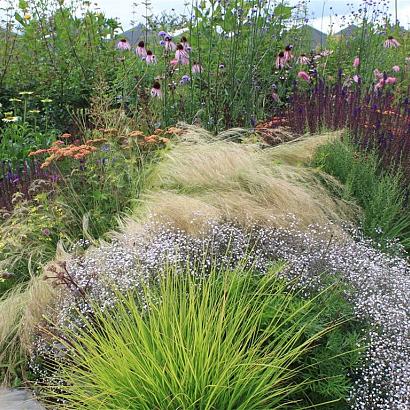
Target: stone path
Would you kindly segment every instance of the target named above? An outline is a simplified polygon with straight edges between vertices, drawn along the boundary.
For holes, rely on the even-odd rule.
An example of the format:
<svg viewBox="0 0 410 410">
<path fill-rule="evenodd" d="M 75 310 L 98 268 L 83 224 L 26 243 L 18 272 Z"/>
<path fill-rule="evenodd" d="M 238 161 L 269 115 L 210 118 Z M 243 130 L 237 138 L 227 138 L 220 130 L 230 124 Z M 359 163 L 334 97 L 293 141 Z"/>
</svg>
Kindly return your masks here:
<svg viewBox="0 0 410 410">
<path fill-rule="evenodd" d="M 0 389 L 0 410 L 45 410 L 43 406 L 38 403 L 29 392 L 25 390 L 7 389 Z"/>
</svg>

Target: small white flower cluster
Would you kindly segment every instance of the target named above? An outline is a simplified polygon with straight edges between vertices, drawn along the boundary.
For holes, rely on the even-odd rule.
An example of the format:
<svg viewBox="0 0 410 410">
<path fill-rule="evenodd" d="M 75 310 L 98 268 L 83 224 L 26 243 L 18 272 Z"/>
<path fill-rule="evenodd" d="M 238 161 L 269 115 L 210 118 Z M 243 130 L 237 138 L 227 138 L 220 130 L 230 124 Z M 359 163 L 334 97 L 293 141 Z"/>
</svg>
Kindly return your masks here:
<svg viewBox="0 0 410 410">
<path fill-rule="evenodd" d="M 349 399 L 351 408 L 356 410 L 385 409 L 405 410 L 410 408 L 410 267 L 404 257 L 384 253 L 376 248 L 373 243 L 356 235 L 333 239 L 331 227 L 313 226 L 303 232 L 295 222 L 291 227 L 278 229 L 254 226 L 246 230 L 231 223 L 222 224 L 210 221 L 200 234 L 192 236 L 171 227 L 151 222 L 136 233 L 119 235 L 116 240 L 89 251 L 83 257 L 75 257 L 67 262 L 66 269 L 76 286 L 62 288 L 54 320 L 58 325 L 81 326 L 81 321 L 75 313 L 76 306 L 85 314 L 93 314 L 87 300 L 97 302 L 102 308 L 113 307 L 116 302 L 116 292 L 137 291 L 142 284 L 156 279 L 166 266 L 172 266 L 183 271 L 189 270 L 193 274 L 206 274 L 211 269 L 232 268 L 240 264 L 263 274 L 275 260 L 287 262 L 282 274 L 286 278 L 297 281 L 307 292 L 327 286 L 331 281 L 343 281 L 346 286 L 346 296 L 352 303 L 356 317 L 362 321 L 367 333 L 368 346 L 359 369 L 354 376 L 354 385 Z M 61 355 L 61 347 L 51 343 L 43 337 L 38 337 L 35 348 L 38 356 Z M 83 291 L 87 294 L 87 298 L 83 298 Z"/>
</svg>

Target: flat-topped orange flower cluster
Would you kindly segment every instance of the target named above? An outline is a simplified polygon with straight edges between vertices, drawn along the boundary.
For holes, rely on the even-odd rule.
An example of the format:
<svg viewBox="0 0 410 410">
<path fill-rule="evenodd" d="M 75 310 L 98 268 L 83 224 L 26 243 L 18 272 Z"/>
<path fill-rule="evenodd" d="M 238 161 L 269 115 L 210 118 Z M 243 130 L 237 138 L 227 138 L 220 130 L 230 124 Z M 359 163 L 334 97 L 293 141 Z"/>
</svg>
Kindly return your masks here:
<svg viewBox="0 0 410 410">
<path fill-rule="evenodd" d="M 54 162 L 66 158 L 70 158 L 74 159 L 79 160 L 83 159 L 93 152 L 97 150 L 94 141 L 88 141 L 86 143 L 79 145 L 72 144 L 68 145 L 64 145 L 64 142 L 60 140 L 56 140 L 50 148 L 37 150 L 29 153 L 29 156 L 36 156 L 44 154 L 49 154 L 45 161 L 41 164 L 41 168 L 45 168 L 49 166 Z"/>
<path fill-rule="evenodd" d="M 73 143 L 67 144 L 67 140 L 71 138 L 71 134 L 65 133 L 60 136 L 60 139 L 52 143 L 51 147 L 44 149 L 40 149 L 29 153 L 29 157 L 38 156 L 45 154 L 49 155 L 41 165 L 41 169 L 49 167 L 54 162 L 68 158 L 79 160 L 83 160 L 92 153 L 97 151 L 97 146 L 107 142 L 108 138 L 96 138 L 87 140 L 81 144 L 77 140 Z M 143 131 L 136 130 L 132 131 L 125 136 L 116 137 L 121 140 L 137 139 L 138 145 L 142 147 L 149 145 L 168 144 L 170 140 L 168 137 L 172 135 L 179 135 L 184 132 L 181 128 L 172 127 L 166 130 L 156 129 L 152 135 L 146 136 Z M 119 132 L 115 129 L 101 129 L 99 131 L 108 136 L 113 136 Z M 66 140 L 65 143 L 62 139 Z"/>
</svg>

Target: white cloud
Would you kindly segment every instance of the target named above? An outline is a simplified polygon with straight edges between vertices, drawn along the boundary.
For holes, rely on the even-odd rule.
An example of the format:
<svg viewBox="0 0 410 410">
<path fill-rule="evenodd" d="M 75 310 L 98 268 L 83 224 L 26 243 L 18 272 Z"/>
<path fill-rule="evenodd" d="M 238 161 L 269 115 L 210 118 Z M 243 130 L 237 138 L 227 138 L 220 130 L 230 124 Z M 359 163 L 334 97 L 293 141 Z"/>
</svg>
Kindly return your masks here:
<svg viewBox="0 0 410 410">
<path fill-rule="evenodd" d="M 134 2 L 131 0 L 97 0 L 97 2 L 106 15 L 110 17 L 117 17 L 120 21 L 125 29 L 131 28 L 131 22 L 134 21 L 142 22 L 144 20 L 145 8 L 141 3 L 136 7 L 133 6 Z M 153 14 L 159 14 L 163 11 L 171 12 L 173 8 L 177 13 L 181 13 L 185 11 L 185 0 L 151 0 L 151 6 Z M 189 5 L 190 1 L 188 1 Z"/>
</svg>

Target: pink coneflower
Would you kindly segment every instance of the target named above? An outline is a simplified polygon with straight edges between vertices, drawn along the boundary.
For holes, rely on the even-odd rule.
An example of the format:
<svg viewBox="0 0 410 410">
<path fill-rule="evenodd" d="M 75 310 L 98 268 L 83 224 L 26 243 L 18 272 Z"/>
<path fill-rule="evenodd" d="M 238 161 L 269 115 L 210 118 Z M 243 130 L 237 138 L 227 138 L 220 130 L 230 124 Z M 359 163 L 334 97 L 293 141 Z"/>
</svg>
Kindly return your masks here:
<svg viewBox="0 0 410 410">
<path fill-rule="evenodd" d="M 188 42 L 187 38 L 184 36 L 182 36 L 181 39 L 181 43 L 183 47 L 184 50 L 188 52 L 192 51 L 191 50 L 191 47 L 189 43 Z"/>
<path fill-rule="evenodd" d="M 176 67 L 178 65 L 178 61 L 177 59 L 173 59 L 170 61 L 170 65 L 173 67 Z"/>
<path fill-rule="evenodd" d="M 164 46 L 166 51 L 175 51 L 177 48 L 176 44 L 172 41 L 172 37 L 168 35 L 167 34 L 164 38 Z"/>
<path fill-rule="evenodd" d="M 285 47 L 284 56 L 286 62 L 288 62 L 292 60 L 293 58 L 292 52 L 293 46 L 294 45 L 289 45 Z"/>
<path fill-rule="evenodd" d="M 122 50 L 129 50 L 132 48 L 127 40 L 128 39 L 122 38 L 117 44 L 117 49 Z"/>
<path fill-rule="evenodd" d="M 360 64 L 360 60 L 359 57 L 355 57 L 353 63 L 353 67 L 357 68 L 357 66 L 358 68 Z"/>
<path fill-rule="evenodd" d="M 195 62 L 194 62 L 192 66 L 192 74 L 198 74 L 202 73 L 203 69 L 201 65 L 199 63 Z"/>
<path fill-rule="evenodd" d="M 143 59 L 146 57 L 147 57 L 147 52 L 145 48 L 145 44 L 144 41 L 140 41 L 137 46 L 136 51 L 137 56 Z"/>
<path fill-rule="evenodd" d="M 297 60 L 297 63 L 301 65 L 306 65 L 310 64 L 310 60 L 305 54 L 301 54 Z"/>
<path fill-rule="evenodd" d="M 385 84 L 395 84 L 397 82 L 397 78 L 395 77 L 387 77 L 386 81 L 385 79 Z"/>
<path fill-rule="evenodd" d="M 281 51 L 278 55 L 276 59 L 275 65 L 277 69 L 281 69 L 285 68 L 287 61 L 285 58 L 285 55 L 283 51 Z"/>
<path fill-rule="evenodd" d="M 151 50 L 147 50 L 147 54 L 145 60 L 147 64 L 156 64 L 156 58 L 154 54 L 153 54 Z"/>
<path fill-rule="evenodd" d="M 387 48 L 396 48 L 400 46 L 400 44 L 393 36 L 389 36 L 387 40 L 384 43 L 384 47 Z"/>
<path fill-rule="evenodd" d="M 304 71 L 300 71 L 299 73 L 298 71 L 297 77 L 305 81 L 310 82 L 310 76 Z"/>
<path fill-rule="evenodd" d="M 175 58 L 178 62 L 180 64 L 185 65 L 189 64 L 189 57 L 188 52 L 184 50 L 184 48 L 182 44 L 178 44 L 177 47 L 176 53 L 175 54 Z"/>
<path fill-rule="evenodd" d="M 378 82 L 375 86 L 374 88 L 375 90 L 376 91 L 382 88 L 383 88 L 383 87 L 385 83 L 385 82 L 384 78 L 380 78 Z"/>
<path fill-rule="evenodd" d="M 400 66 L 396 65 L 395 64 L 392 68 L 393 71 L 396 72 L 400 72 Z"/>
<path fill-rule="evenodd" d="M 152 97 L 161 98 L 162 96 L 161 86 L 159 82 L 157 81 L 155 81 L 151 89 L 151 95 Z"/>
</svg>

